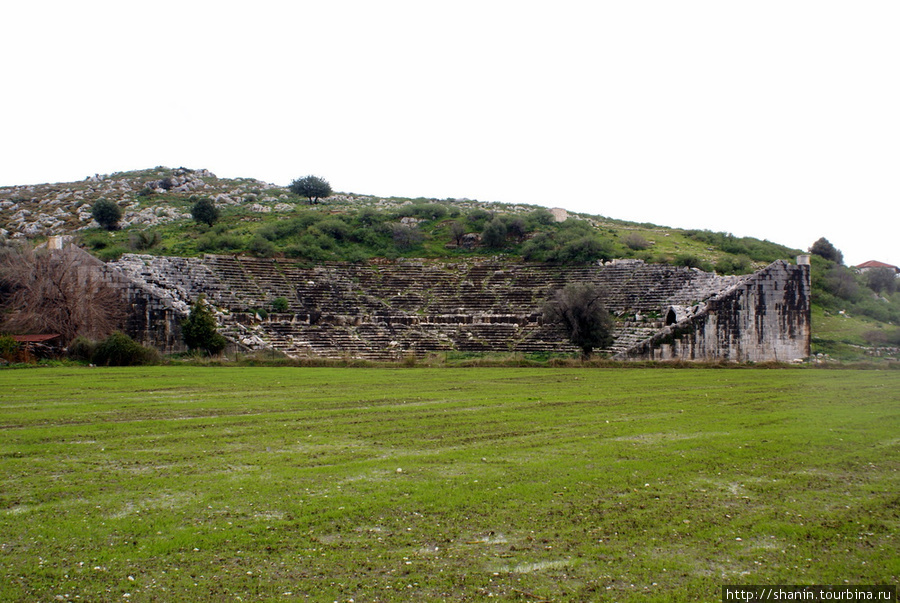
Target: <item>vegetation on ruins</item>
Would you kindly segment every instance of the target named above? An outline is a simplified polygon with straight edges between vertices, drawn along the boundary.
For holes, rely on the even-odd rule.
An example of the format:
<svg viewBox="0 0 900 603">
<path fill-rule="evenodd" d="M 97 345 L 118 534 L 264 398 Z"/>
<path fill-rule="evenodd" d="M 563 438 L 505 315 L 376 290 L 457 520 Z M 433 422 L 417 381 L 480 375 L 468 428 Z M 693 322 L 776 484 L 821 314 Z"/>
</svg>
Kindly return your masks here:
<svg viewBox="0 0 900 603">
<path fill-rule="evenodd" d="M 47 234 L 75 233 L 79 244 L 101 260 L 113 260 L 128 252 L 190 257 L 205 253 L 285 258 L 303 264 L 331 261 L 364 262 L 375 259 L 492 257 L 505 260 L 579 265 L 617 258 L 639 259 L 651 263 L 686 266 L 726 274 L 748 274 L 778 259 L 792 259 L 802 251 L 767 241 L 720 232 L 675 229 L 593 215 L 573 214 L 559 223 L 547 209 L 535 206 L 493 203 L 462 199 L 388 198 L 346 193 L 311 198 L 311 205 L 299 206 L 297 192 L 253 179 L 223 179 L 203 170 L 158 168 L 100 176 L 75 183 L 0 188 L 0 228 L 40 243 Z M 840 266 L 843 258 L 828 246 L 812 245 L 828 257 L 812 254 L 814 349 L 847 358 L 860 352 L 855 347 L 868 345 L 862 334 L 900 324 L 900 298 L 895 281 L 873 273 L 861 275 Z M 86 228 L 93 218 L 92 209 L 101 199 L 115 203 L 123 212 L 124 229 Z M 199 197 L 215 197 L 220 218 L 210 227 L 193 228 L 192 207 Z M 9 296 L 0 282 L 0 303 Z"/>
<path fill-rule="evenodd" d="M 331 196 L 333 192 L 330 184 L 322 178 L 313 175 L 309 175 L 302 178 L 296 179 L 292 181 L 288 188 L 291 192 L 299 196 L 307 197 L 310 204 L 318 204 L 319 200 L 326 198 Z"/>
<path fill-rule="evenodd" d="M 596 286 L 588 283 L 571 283 L 556 291 L 550 300 L 545 303 L 543 310 L 544 320 L 549 323 L 562 325 L 573 345 L 581 349 L 583 358 L 588 360 L 595 349 L 601 349 L 609 346 L 612 342 L 613 317 L 602 303 L 606 293 Z"/>
<path fill-rule="evenodd" d="M 208 354 L 213 355 L 221 353 L 227 346 L 227 340 L 219 333 L 215 317 L 211 309 L 205 300 L 205 296 L 201 295 L 192 306 L 188 318 L 181 323 L 183 339 L 188 348 L 193 351 L 202 351 Z"/>
<path fill-rule="evenodd" d="M 105 199 L 100 199 L 92 206 L 91 214 L 94 219 L 103 228 L 107 230 L 117 230 L 123 214 L 122 209 L 115 202 Z"/>
<path fill-rule="evenodd" d="M 6 477 L 0 501 L 0 600 L 11 601 L 155 601 L 507 601 L 719 601 L 722 584 L 898 584 L 900 559 L 897 554 L 897 399 L 900 371 L 722 370 L 442 369 L 209 369 L 165 367 L 5 371 L 0 392 L 0 471 Z"/>
<path fill-rule="evenodd" d="M 73 247 L 53 251 L 32 249 L 30 245 L 25 244 L 7 250 L 0 257 L 0 281 L 5 292 L 0 301 L 2 328 L 12 333 L 59 334 L 64 345 L 79 335 L 99 340 L 119 327 L 124 314 L 124 307 L 118 292 L 93 271 L 83 265 L 84 258 L 81 251 Z"/>
</svg>

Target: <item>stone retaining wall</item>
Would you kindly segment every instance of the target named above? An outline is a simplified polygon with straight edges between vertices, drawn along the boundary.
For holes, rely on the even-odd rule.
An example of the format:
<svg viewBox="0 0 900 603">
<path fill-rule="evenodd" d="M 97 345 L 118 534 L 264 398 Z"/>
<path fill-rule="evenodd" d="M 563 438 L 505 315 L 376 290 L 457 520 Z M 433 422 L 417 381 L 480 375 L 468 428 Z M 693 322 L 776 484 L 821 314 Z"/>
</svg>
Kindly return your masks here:
<svg viewBox="0 0 900 603">
<path fill-rule="evenodd" d="M 223 334 L 245 349 L 277 349 L 291 356 L 345 357 L 391 359 L 434 352 L 577 352 L 558 327 L 542 324 L 541 306 L 554 290 L 572 281 L 594 282 L 608 290 L 607 306 L 618 317 L 614 343 L 607 352 L 621 358 L 758 361 L 789 360 L 809 355 L 809 267 L 777 262 L 752 276 L 724 277 L 692 269 L 647 264 L 637 261 L 615 261 L 604 266 L 570 267 L 483 260 L 463 262 L 409 261 L 303 266 L 287 261 L 215 255 L 198 258 L 173 258 L 128 254 L 108 266 L 123 277 L 132 309 L 129 331 L 139 340 L 168 352 L 182 350 L 179 323 L 197 296 L 204 293 L 216 309 Z M 279 296 L 288 299 L 288 312 L 263 314 Z"/>
</svg>

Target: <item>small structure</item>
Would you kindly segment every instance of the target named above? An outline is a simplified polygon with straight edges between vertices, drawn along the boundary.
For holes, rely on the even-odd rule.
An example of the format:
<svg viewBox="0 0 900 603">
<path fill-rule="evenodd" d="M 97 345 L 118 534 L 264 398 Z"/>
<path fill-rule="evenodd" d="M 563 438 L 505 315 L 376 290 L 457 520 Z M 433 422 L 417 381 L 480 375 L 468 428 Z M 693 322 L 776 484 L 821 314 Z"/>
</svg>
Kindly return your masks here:
<svg viewBox="0 0 900 603">
<path fill-rule="evenodd" d="M 899 267 L 878 261 L 871 260 L 855 266 L 857 271 L 863 273 L 873 269 L 883 268 L 887 268 L 893 271 L 895 274 L 900 275 L 900 267 Z"/>
<path fill-rule="evenodd" d="M 58 342 L 60 334 L 35 334 L 31 335 L 11 335 L 12 339 L 21 344 L 22 348 L 19 353 L 23 362 L 30 362 L 33 357 L 49 357 L 57 355 L 59 351 Z"/>
</svg>

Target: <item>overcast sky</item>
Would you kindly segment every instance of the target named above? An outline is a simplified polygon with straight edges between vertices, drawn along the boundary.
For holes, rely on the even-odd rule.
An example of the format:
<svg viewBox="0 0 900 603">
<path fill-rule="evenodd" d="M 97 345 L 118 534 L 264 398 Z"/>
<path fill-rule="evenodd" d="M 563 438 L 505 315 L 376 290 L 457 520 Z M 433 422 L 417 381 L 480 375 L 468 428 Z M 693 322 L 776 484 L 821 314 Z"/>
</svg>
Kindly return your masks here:
<svg viewBox="0 0 900 603">
<path fill-rule="evenodd" d="M 824 235 L 854 264 L 873 259 L 900 265 L 897 237 L 900 212 L 900 2 L 895 1 L 684 1 L 328 0 L 258 1 L 156 0 L 152 2 L 31 0 L 5 3 L 2 9 L 0 185 L 82 180 L 88 175 L 158 166 L 206 168 L 223 177 L 251 177 L 283 185 L 308 173 L 323 176 L 339 191 L 386 196 L 457 197 L 558 207 L 621 219 L 753 236 L 804 249 Z"/>
</svg>

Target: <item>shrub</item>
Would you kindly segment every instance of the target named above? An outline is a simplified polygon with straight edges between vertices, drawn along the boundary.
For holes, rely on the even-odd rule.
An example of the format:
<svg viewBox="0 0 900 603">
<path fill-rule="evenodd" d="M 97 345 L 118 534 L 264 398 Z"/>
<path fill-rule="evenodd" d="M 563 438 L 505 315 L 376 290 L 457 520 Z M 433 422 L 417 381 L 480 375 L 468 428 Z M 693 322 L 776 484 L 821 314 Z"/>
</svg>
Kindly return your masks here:
<svg viewBox="0 0 900 603">
<path fill-rule="evenodd" d="M 485 227 L 482 233 L 482 243 L 489 248 L 500 248 L 504 246 L 506 242 L 507 232 L 507 227 L 503 220 L 499 217 L 494 217 Z"/>
<path fill-rule="evenodd" d="M 410 249 L 420 244 L 424 241 L 424 234 L 416 227 L 412 227 L 405 225 L 399 224 L 392 227 L 391 232 L 394 243 L 398 248 L 406 250 Z"/>
<path fill-rule="evenodd" d="M 149 230 L 142 230 L 129 233 L 129 245 L 132 250 L 140 251 L 149 249 L 157 245 L 161 241 L 161 237 L 158 232 Z"/>
<path fill-rule="evenodd" d="M 85 337 L 79 336 L 67 347 L 67 356 L 72 360 L 84 362 L 92 362 L 97 348 L 97 343 L 90 340 Z"/>
<path fill-rule="evenodd" d="M 623 238 L 623 243 L 630 249 L 636 251 L 647 250 L 652 244 L 640 234 L 632 232 L 627 235 Z"/>
<path fill-rule="evenodd" d="M 289 307 L 289 300 L 285 297 L 281 296 L 272 301 L 272 308 L 273 312 L 282 313 L 288 311 Z"/>
<path fill-rule="evenodd" d="M 394 214 L 395 218 L 406 217 L 413 217 L 424 220 L 437 220 L 446 217 L 448 213 L 447 208 L 443 205 L 436 203 L 414 203 L 400 207 Z"/>
<path fill-rule="evenodd" d="M 156 351 L 140 345 L 124 333 L 116 331 L 99 343 L 97 345 L 92 356 L 93 363 L 98 365 L 113 366 L 133 366 L 152 363 L 158 359 Z"/>
<path fill-rule="evenodd" d="M 482 209 L 474 209 L 468 213 L 466 217 L 467 221 L 471 224 L 474 229 L 482 229 L 488 220 L 492 219 L 493 215 L 492 213 Z"/>
<path fill-rule="evenodd" d="M 600 260 L 606 260 L 611 259 L 613 255 L 611 246 L 605 241 L 601 241 L 594 236 L 587 235 L 566 243 L 558 252 L 556 256 L 556 261 L 568 264 L 574 264 L 591 263 Z"/>
<path fill-rule="evenodd" d="M 220 211 L 215 205 L 213 201 L 206 197 L 203 197 L 196 201 L 191 208 L 191 214 L 193 219 L 198 223 L 203 223 L 211 226 L 217 222 L 220 216 Z"/>
<path fill-rule="evenodd" d="M 256 235 L 251 240 L 248 246 L 248 251 L 253 255 L 259 257 L 270 257 L 274 256 L 277 250 L 273 243 L 260 235 Z"/>
<path fill-rule="evenodd" d="M 508 235 L 515 237 L 517 241 L 521 242 L 525 237 L 528 231 L 525 221 L 520 217 L 510 216 L 506 216 L 505 223 Z"/>
<path fill-rule="evenodd" d="M 0 358 L 1 358 L 8 362 L 14 362 L 20 351 L 21 346 L 11 335 L 2 335 L 0 338 Z"/>
<path fill-rule="evenodd" d="M 679 254 L 674 261 L 674 265 L 683 267 L 703 269 L 705 265 L 702 259 L 690 254 Z"/>
<path fill-rule="evenodd" d="M 881 267 L 879 268 L 871 269 L 866 272 L 866 285 L 876 293 L 892 294 L 898 289 L 898 280 L 892 268 Z"/>
<path fill-rule="evenodd" d="M 91 215 L 97 221 L 99 225 L 107 230 L 117 230 L 119 221 L 123 215 L 122 210 L 115 202 L 105 199 L 99 199 L 92 207 Z"/>
<path fill-rule="evenodd" d="M 737 257 L 727 256 L 719 259 L 715 266 L 716 273 L 724 274 L 745 274 L 752 272 L 753 266 L 749 257 L 742 255 Z"/>
<path fill-rule="evenodd" d="M 548 226 L 554 223 L 555 219 L 552 213 L 545 209 L 538 209 L 531 212 L 526 216 L 526 220 L 532 230 L 540 226 Z"/>
<path fill-rule="evenodd" d="M 555 254 L 556 247 L 556 243 L 551 236 L 545 233 L 539 233 L 522 245 L 521 252 L 524 260 L 532 262 L 541 262 L 550 261 Z"/>
</svg>

